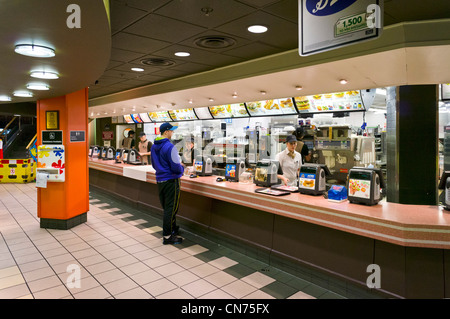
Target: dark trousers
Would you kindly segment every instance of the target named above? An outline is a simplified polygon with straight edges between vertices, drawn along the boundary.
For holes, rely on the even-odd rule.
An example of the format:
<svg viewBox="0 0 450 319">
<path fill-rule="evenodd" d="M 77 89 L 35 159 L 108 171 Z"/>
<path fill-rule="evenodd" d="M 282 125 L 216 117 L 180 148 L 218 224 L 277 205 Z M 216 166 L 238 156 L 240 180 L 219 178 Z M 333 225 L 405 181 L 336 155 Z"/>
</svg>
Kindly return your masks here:
<svg viewBox="0 0 450 319">
<path fill-rule="evenodd" d="M 163 210 L 163 236 L 167 236 L 171 235 L 176 225 L 176 215 L 178 211 L 179 206 L 180 194 L 180 179 L 173 179 L 167 181 L 158 183 L 159 197 Z"/>
</svg>

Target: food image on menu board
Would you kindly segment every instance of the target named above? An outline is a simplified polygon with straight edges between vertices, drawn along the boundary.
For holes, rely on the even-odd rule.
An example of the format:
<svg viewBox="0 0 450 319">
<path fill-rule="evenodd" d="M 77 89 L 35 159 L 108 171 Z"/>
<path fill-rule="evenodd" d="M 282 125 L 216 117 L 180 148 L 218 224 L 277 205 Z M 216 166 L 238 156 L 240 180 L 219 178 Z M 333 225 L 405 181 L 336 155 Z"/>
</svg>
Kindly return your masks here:
<svg viewBox="0 0 450 319">
<path fill-rule="evenodd" d="M 160 111 L 162 112 L 153 112 L 149 113 L 150 118 L 155 122 L 162 122 L 171 121 L 171 119 L 169 116 L 168 112 L 164 111 Z"/>
<path fill-rule="evenodd" d="M 360 110 L 364 110 L 360 93 L 360 91 L 352 90 L 353 91 L 338 92 L 296 97 L 294 98 L 298 111 L 305 113 L 309 112 L 313 113 L 326 112 L 343 111 Z"/>
<path fill-rule="evenodd" d="M 191 120 L 196 119 L 196 117 L 192 108 L 188 108 L 190 109 L 182 109 L 170 110 L 169 112 L 171 117 L 175 120 Z"/>
<path fill-rule="evenodd" d="M 130 116 L 132 115 L 124 115 L 124 119 L 126 123 L 130 123 L 131 125 L 131 123 L 135 123 L 132 117 Z"/>
<path fill-rule="evenodd" d="M 248 110 L 251 116 L 266 115 L 290 114 L 295 114 L 296 112 L 292 99 L 293 98 L 284 98 L 282 99 L 277 99 L 258 101 L 250 102 L 246 103 Z"/>
<path fill-rule="evenodd" d="M 143 121 L 140 117 L 139 114 L 131 114 L 131 116 L 134 122 L 137 123 L 143 123 Z"/>
<path fill-rule="evenodd" d="M 237 103 L 235 104 L 229 104 L 225 105 L 213 106 L 209 107 L 212 114 L 214 118 L 220 118 L 239 117 L 243 117 L 248 115 L 246 108 L 244 103 Z"/>
</svg>

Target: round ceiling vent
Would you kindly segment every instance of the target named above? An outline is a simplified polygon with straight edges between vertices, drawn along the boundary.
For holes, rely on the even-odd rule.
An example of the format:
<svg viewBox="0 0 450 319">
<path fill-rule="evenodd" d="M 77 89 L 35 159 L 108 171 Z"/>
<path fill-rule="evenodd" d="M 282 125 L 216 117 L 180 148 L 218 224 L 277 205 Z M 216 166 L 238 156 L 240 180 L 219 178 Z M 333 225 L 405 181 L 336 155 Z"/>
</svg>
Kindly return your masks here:
<svg viewBox="0 0 450 319">
<path fill-rule="evenodd" d="M 141 63 L 145 65 L 158 66 L 170 66 L 175 64 L 176 63 L 172 60 L 160 58 L 147 58 L 141 60 Z"/>
<path fill-rule="evenodd" d="M 196 45 L 202 48 L 213 49 L 220 49 L 227 48 L 232 46 L 237 42 L 232 38 L 224 36 L 206 36 L 196 39 L 194 42 Z"/>
</svg>

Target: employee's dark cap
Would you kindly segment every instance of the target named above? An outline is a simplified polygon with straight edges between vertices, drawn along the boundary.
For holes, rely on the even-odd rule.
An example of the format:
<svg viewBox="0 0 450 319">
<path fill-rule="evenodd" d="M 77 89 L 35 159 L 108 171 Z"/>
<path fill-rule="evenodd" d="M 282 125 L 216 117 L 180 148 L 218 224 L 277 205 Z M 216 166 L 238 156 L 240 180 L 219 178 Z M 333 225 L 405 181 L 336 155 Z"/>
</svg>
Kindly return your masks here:
<svg viewBox="0 0 450 319">
<path fill-rule="evenodd" d="M 139 137 L 146 136 L 146 133 L 145 132 L 141 132 L 139 135 Z"/>
<path fill-rule="evenodd" d="M 134 136 L 135 132 L 136 131 L 131 130 L 130 130 L 128 134 L 133 134 Z"/>
<path fill-rule="evenodd" d="M 300 127 L 297 127 L 294 134 L 298 137 L 302 137 L 304 135 L 304 131 L 303 127 L 299 126 Z"/>
<path fill-rule="evenodd" d="M 298 142 L 297 141 L 297 140 L 296 136 L 292 135 L 288 135 L 286 138 L 286 143 Z"/>
<path fill-rule="evenodd" d="M 162 134 L 166 131 L 168 130 L 172 130 L 172 131 L 178 128 L 177 126 L 173 126 L 169 123 L 163 123 L 162 125 L 161 123 L 160 130 L 160 134 Z"/>
</svg>

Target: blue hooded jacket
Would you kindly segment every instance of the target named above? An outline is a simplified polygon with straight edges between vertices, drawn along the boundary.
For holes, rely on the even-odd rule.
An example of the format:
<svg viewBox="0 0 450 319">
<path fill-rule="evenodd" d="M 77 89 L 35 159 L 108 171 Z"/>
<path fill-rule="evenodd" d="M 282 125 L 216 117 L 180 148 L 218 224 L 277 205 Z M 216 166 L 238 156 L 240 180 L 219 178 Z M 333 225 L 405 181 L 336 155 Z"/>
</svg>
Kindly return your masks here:
<svg viewBox="0 0 450 319">
<path fill-rule="evenodd" d="M 154 142 L 151 148 L 151 162 L 153 167 L 156 171 L 156 178 L 157 182 L 161 182 L 167 180 L 180 178 L 184 172 L 184 168 L 181 164 L 180 158 L 177 151 L 176 147 L 172 144 L 170 140 L 166 138 L 157 137 Z"/>
</svg>

